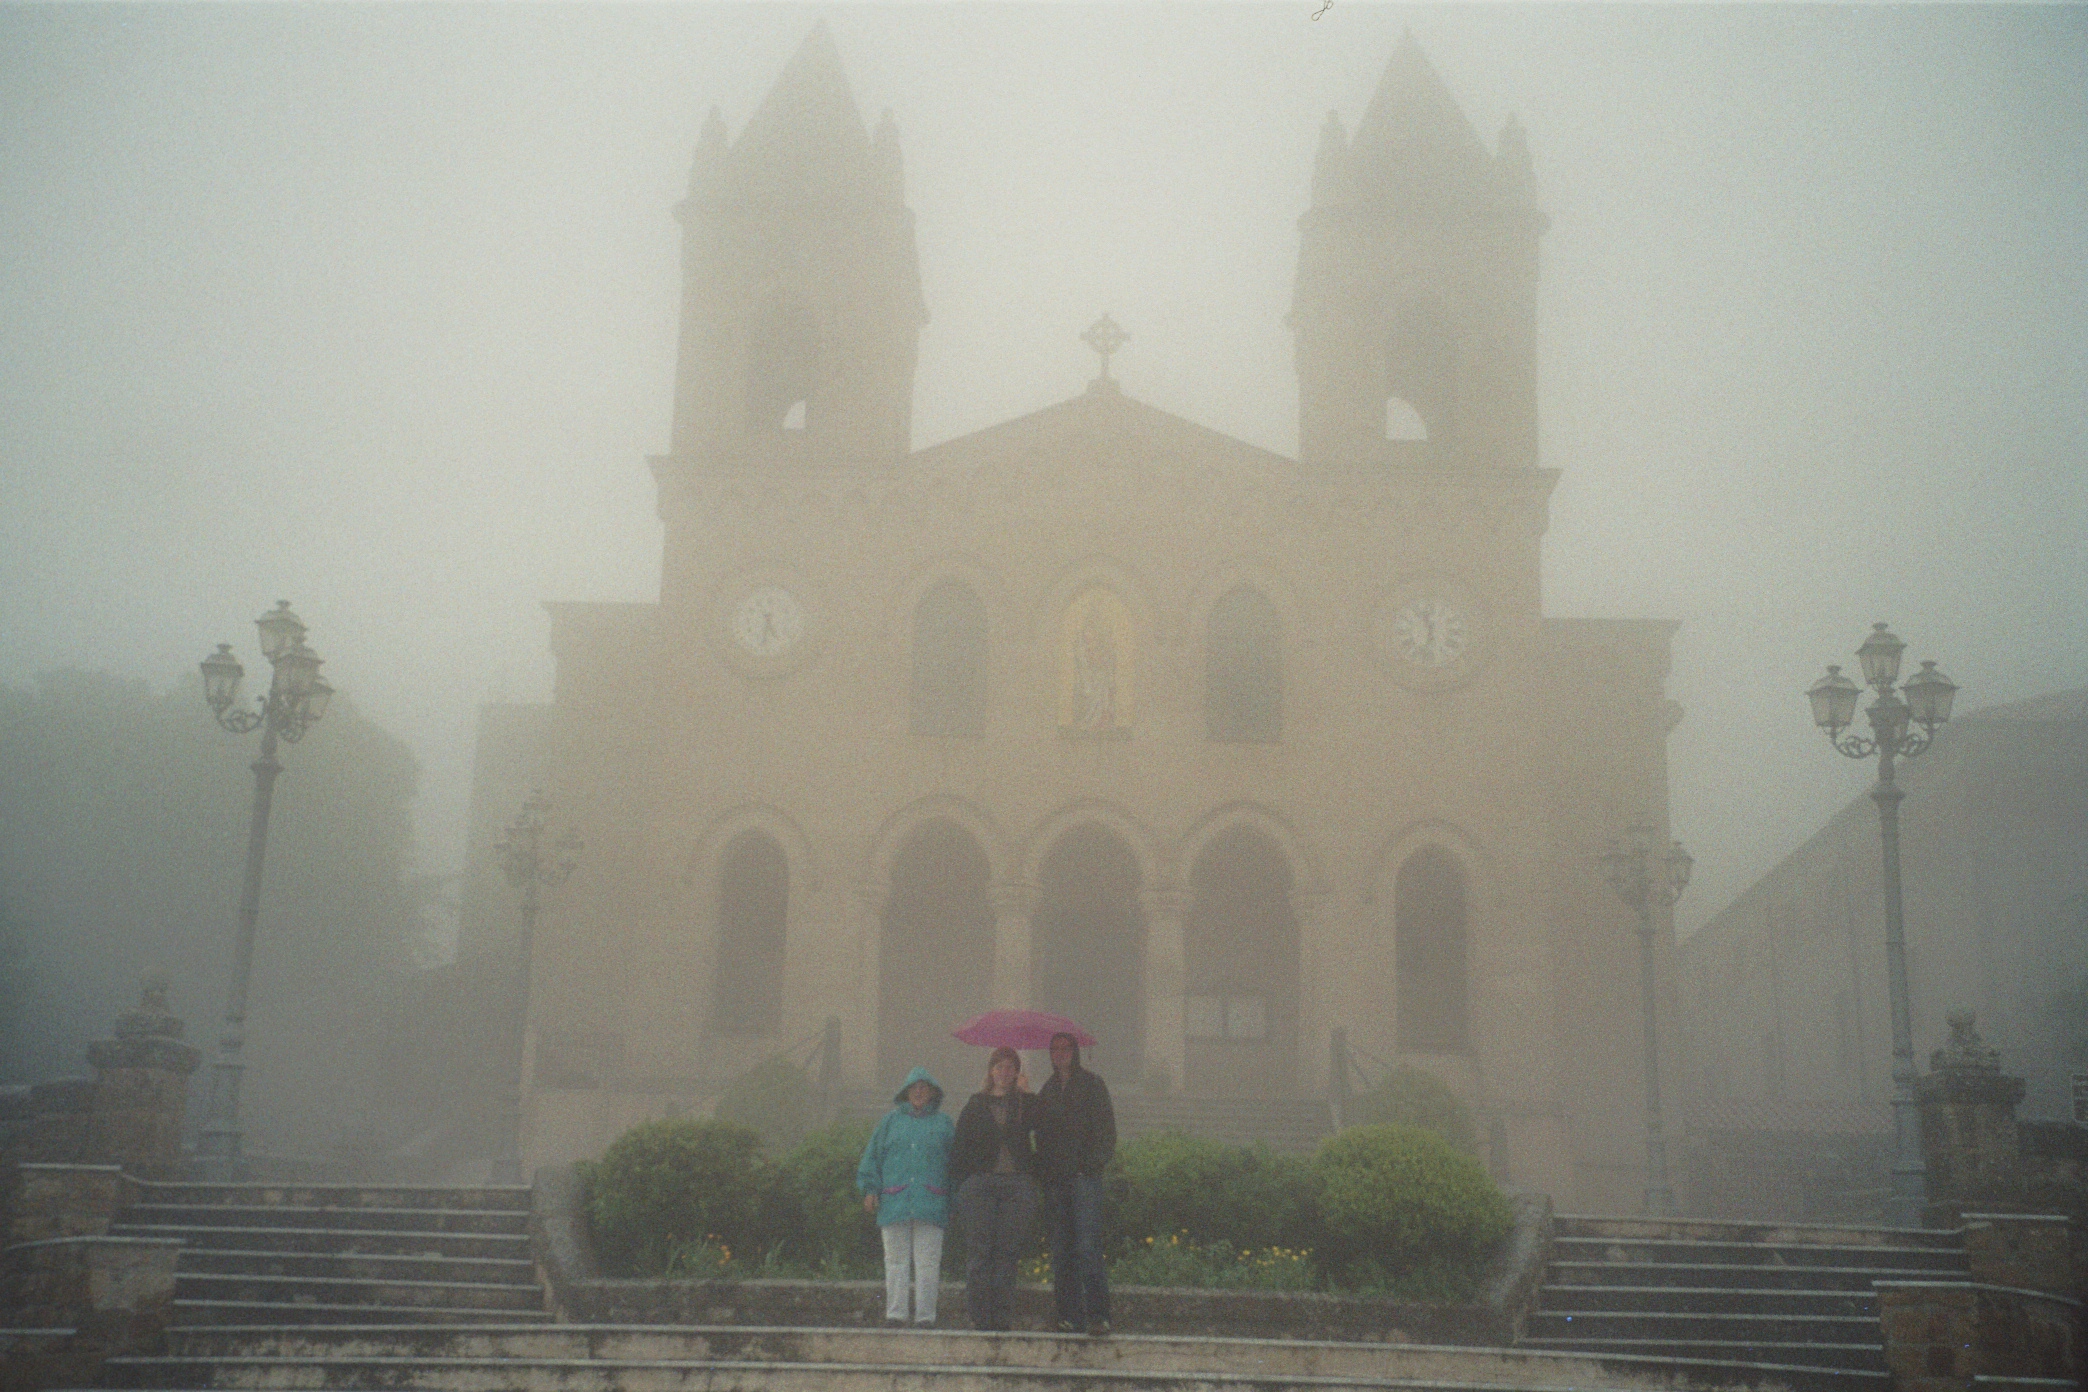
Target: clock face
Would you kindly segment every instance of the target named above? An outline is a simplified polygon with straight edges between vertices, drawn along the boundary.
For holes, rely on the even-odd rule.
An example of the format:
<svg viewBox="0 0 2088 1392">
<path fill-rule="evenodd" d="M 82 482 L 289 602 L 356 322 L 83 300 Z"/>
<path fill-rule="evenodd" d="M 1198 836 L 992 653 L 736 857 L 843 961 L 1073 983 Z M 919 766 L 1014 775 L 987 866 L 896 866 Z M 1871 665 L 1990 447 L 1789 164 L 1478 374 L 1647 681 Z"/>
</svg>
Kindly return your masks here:
<svg viewBox="0 0 2088 1392">
<path fill-rule="evenodd" d="M 1424 669 L 1443 669 L 1451 666 L 1464 656 L 1470 643 L 1471 631 L 1469 620 L 1461 608 L 1440 596 L 1425 595 L 1411 600 L 1395 611 L 1391 619 L 1390 634 L 1392 651 L 1402 659 Z"/>
<path fill-rule="evenodd" d="M 744 596 L 733 611 L 731 629 L 734 639 L 749 653 L 759 657 L 778 657 L 792 648 L 803 634 L 805 617 L 803 609 L 796 597 L 783 587 L 770 585 L 755 588 Z"/>
</svg>

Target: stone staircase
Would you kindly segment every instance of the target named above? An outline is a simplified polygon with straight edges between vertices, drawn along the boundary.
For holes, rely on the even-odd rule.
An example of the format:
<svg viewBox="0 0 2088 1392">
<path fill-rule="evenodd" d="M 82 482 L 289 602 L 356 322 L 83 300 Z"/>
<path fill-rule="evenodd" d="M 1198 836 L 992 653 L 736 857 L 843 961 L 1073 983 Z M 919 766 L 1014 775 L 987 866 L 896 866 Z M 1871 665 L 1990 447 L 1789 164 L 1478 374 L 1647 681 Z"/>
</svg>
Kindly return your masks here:
<svg viewBox="0 0 2088 1392">
<path fill-rule="evenodd" d="M 1666 1368 L 1633 1358 L 1581 1359 L 1524 1350 L 1436 1348 L 1366 1343 L 1125 1335 L 1104 1339 L 1052 1334 L 853 1329 L 545 1325 L 532 1327 L 188 1328 L 172 1330 L 165 1354 L 114 1358 L 101 1369 L 102 1388 L 342 1389 L 387 1389 L 391 1392 L 839 1392 L 1323 1392 L 1394 1388 L 1410 1392 L 1530 1392 L 1534 1389 L 1625 1389 L 1669 1385 Z"/>
<path fill-rule="evenodd" d="M 185 1244 L 178 1260 L 172 1321 L 177 1325 L 516 1323 L 549 1319 L 527 1238 L 530 1192 L 526 1187 L 434 1188 L 387 1186 L 174 1183 L 142 1185 L 143 1198 L 119 1214 L 111 1235 L 179 1239 Z"/>
<path fill-rule="evenodd" d="M 1560 1216 L 1546 1275 L 1520 1347 L 1589 1355 L 1627 1355 L 1757 1366 L 1764 1381 L 1885 1390 L 1888 1384 L 1874 1283 L 1880 1280 L 1965 1279 L 1967 1264 L 1959 1231 L 1777 1225 L 1704 1221 Z"/>
</svg>

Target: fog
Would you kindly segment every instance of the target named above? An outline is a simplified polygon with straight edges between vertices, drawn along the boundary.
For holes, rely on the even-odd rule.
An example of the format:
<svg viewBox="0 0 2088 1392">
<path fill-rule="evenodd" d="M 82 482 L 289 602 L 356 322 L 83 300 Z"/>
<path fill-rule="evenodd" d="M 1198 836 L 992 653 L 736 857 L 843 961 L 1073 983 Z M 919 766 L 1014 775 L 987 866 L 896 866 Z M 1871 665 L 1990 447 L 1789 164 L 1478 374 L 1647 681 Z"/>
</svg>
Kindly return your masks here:
<svg viewBox="0 0 2088 1392">
<path fill-rule="evenodd" d="M 1484 138 L 1520 116 L 1547 213 L 1539 331 L 1543 463 L 1561 472 L 1544 557 L 1548 613 L 1680 619 L 1670 691 L 1687 713 L 1671 740 L 1673 825 L 1698 858 L 1683 929 L 1706 919 L 1866 785 L 1809 727 L 1802 689 L 1882 618 L 1962 685 L 1961 710 L 2088 684 L 2088 101 L 2088 12 L 2078 8 L 1400 7 L 1285 6 L 830 6 L 826 14 L 867 120 L 890 108 L 900 128 L 929 314 L 916 382 L 915 445 L 933 443 L 1075 395 L 1094 371 L 1078 333 L 1106 309 L 1131 335 L 1111 367 L 1129 395 L 1272 450 L 1296 452 L 1296 389 L 1285 317 L 1319 125 L 1333 108 L 1353 127 L 1403 29 L 1410 27 Z M 679 291 L 677 202 L 710 107 L 737 132 L 817 16 L 798 6 L 5 7 L 0 22 L 0 683 L 72 666 L 170 683 L 226 638 L 256 665 L 251 620 L 278 597 L 293 599 L 334 684 L 420 757 L 417 833 L 425 869 L 460 865 L 474 712 L 481 701 L 549 696 L 544 600 L 654 598 L 660 545 L 646 458 L 667 446 Z"/>
</svg>

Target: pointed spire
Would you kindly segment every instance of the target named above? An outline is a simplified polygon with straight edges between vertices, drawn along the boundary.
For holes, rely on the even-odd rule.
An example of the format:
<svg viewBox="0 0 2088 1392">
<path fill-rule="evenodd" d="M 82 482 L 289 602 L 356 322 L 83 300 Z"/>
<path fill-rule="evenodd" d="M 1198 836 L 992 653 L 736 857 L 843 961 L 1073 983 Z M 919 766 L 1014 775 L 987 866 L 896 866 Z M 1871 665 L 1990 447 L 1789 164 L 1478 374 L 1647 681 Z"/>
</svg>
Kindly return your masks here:
<svg viewBox="0 0 2088 1392">
<path fill-rule="evenodd" d="M 719 106 L 713 105 L 702 128 L 692 162 L 689 183 L 690 196 L 710 191 L 715 185 L 728 156 L 728 134 Z"/>
<path fill-rule="evenodd" d="M 767 193 L 785 197 L 829 194 L 859 185 L 867 170 L 869 144 L 859 110 L 847 80 L 836 45 L 822 17 L 812 28 L 740 135 L 731 152 L 734 171 L 750 193 Z"/>
<path fill-rule="evenodd" d="M 1496 185 L 1505 204 L 1514 207 L 1534 207 L 1537 201 L 1533 164 L 1525 130 L 1517 117 L 1510 113 L 1499 136 L 1494 164 Z"/>
<path fill-rule="evenodd" d="M 1346 132 L 1338 112 L 1330 109 L 1322 127 L 1312 181 L 1312 203 L 1315 207 L 1341 201 L 1345 189 L 1345 174 L 1348 145 Z"/>
<path fill-rule="evenodd" d="M 872 164 L 876 190 L 879 196 L 893 202 L 902 202 L 904 195 L 904 175 L 898 128 L 891 109 L 886 107 L 872 139 Z"/>
<path fill-rule="evenodd" d="M 1403 201 L 1461 201 L 1482 193 L 1490 161 L 1484 145 L 1409 29 L 1393 52 L 1376 91 L 1358 126 L 1350 149 L 1352 166 L 1360 183 L 1376 193 Z"/>
</svg>

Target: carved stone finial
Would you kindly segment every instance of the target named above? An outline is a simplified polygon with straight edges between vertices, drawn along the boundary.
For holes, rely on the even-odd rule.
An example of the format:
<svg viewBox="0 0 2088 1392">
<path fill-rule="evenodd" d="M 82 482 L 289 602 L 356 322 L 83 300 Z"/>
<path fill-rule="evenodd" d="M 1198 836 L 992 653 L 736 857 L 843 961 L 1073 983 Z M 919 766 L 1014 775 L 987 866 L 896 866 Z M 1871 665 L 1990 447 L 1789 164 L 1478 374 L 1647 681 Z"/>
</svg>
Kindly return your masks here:
<svg viewBox="0 0 2088 1392">
<path fill-rule="evenodd" d="M 1986 1045 L 1976 1029 L 1974 1011 L 1951 1011 L 1947 1017 L 1951 1037 L 1945 1047 L 1931 1052 L 1931 1070 L 1938 1072 L 1945 1071 L 1999 1073 L 1999 1052 Z"/>
<path fill-rule="evenodd" d="M 119 1039 L 146 1038 L 180 1038 L 184 1031 L 184 1023 L 172 1014 L 169 1004 L 171 981 L 166 971 L 154 970 L 143 977 L 139 1006 L 134 1010 L 121 1017 L 115 1025 L 113 1033 Z"/>
</svg>

